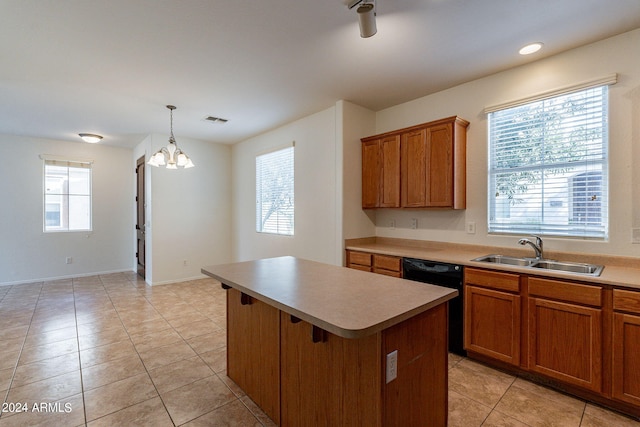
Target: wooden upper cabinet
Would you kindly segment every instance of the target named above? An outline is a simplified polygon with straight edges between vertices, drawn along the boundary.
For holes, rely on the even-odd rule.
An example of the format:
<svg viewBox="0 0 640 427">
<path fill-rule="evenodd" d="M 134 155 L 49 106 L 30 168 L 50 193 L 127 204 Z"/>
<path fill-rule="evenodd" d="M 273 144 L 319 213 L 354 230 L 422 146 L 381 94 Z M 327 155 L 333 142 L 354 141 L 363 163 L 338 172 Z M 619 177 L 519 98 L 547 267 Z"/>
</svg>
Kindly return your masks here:
<svg viewBox="0 0 640 427">
<path fill-rule="evenodd" d="M 390 135 L 382 138 L 363 140 L 362 147 L 362 208 L 390 207 L 400 207 L 400 135 Z"/>
<path fill-rule="evenodd" d="M 456 116 L 362 139 L 362 204 L 363 208 L 386 207 L 429 208 L 443 208 L 462 209 L 466 208 L 466 128 L 470 123 Z"/>
</svg>

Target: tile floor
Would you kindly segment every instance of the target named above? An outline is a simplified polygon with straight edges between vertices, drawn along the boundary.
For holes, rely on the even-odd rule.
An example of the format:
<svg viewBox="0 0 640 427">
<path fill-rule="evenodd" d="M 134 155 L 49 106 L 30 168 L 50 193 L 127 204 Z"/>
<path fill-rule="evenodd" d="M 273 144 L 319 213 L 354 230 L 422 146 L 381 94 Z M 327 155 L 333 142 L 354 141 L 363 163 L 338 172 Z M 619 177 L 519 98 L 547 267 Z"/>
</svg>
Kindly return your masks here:
<svg viewBox="0 0 640 427">
<path fill-rule="evenodd" d="M 146 286 L 133 272 L 0 287 L 0 395 L 5 403 L 0 418 L 0 426 L 130 426 L 270 426 L 274 425 L 226 375 L 225 294 L 216 281 L 205 279 L 153 287 Z M 560 426 L 605 427 L 640 426 L 638 422 L 481 365 L 470 360 L 450 355 L 449 426 Z"/>
</svg>

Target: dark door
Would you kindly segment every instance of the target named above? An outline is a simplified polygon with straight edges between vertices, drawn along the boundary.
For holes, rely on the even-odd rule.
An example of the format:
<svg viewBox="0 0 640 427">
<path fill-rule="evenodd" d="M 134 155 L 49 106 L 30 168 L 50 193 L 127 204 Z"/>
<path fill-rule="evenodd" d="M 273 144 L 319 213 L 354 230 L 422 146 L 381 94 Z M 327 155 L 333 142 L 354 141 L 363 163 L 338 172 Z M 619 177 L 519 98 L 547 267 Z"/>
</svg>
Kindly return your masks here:
<svg viewBox="0 0 640 427">
<path fill-rule="evenodd" d="M 137 249 L 136 253 L 137 261 L 137 273 L 145 279 L 145 190 L 145 157 L 143 156 L 137 160 L 136 173 L 136 200 L 137 220 L 136 224 L 137 244 Z"/>
</svg>

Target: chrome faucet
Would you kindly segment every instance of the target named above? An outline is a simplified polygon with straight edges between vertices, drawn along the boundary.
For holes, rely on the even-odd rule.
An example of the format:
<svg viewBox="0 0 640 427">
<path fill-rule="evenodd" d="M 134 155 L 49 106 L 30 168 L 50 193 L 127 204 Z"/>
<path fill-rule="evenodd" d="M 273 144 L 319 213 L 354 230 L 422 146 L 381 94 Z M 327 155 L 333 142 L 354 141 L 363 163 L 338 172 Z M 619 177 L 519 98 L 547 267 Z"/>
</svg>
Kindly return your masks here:
<svg viewBox="0 0 640 427">
<path fill-rule="evenodd" d="M 518 241 L 518 244 L 522 245 L 529 244 L 534 249 L 535 253 L 535 257 L 538 261 L 539 260 L 543 259 L 543 243 L 542 239 L 538 236 L 534 235 L 535 236 L 530 236 L 535 238 L 536 242 L 535 243 L 529 239 L 527 238 L 523 238 Z"/>
</svg>

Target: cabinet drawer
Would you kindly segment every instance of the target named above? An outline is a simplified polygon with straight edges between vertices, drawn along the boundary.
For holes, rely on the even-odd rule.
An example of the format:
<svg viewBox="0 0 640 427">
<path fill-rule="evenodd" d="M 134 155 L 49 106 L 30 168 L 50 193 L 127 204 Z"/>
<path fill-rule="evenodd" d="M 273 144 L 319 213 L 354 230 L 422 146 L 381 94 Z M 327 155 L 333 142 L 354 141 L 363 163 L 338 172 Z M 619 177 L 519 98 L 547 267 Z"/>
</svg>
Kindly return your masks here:
<svg viewBox="0 0 640 427">
<path fill-rule="evenodd" d="M 613 306 L 614 310 L 619 311 L 624 311 L 632 313 L 640 314 L 640 292 L 626 291 L 628 290 L 613 289 Z"/>
<path fill-rule="evenodd" d="M 372 254 L 368 253 L 361 252 L 357 252 L 349 251 L 349 257 L 348 262 L 352 268 L 352 264 L 359 264 L 357 265 L 372 267 Z"/>
<path fill-rule="evenodd" d="M 482 270 L 471 268 L 466 268 L 464 273 L 465 277 L 465 283 L 474 285 L 517 293 L 521 292 L 520 291 L 519 275 L 499 272 Z"/>
<path fill-rule="evenodd" d="M 373 255 L 373 264 L 374 268 L 378 269 L 382 269 L 389 270 L 395 272 L 401 272 L 401 258 L 392 256 L 383 255 L 379 255 L 375 254 L 377 255 Z"/>
<path fill-rule="evenodd" d="M 536 278 L 528 277 L 529 294 L 532 295 L 558 300 L 597 307 L 602 307 L 602 287 L 598 286 L 585 285 L 546 279 Z"/>
</svg>

